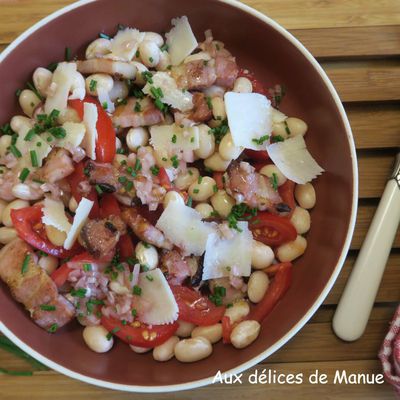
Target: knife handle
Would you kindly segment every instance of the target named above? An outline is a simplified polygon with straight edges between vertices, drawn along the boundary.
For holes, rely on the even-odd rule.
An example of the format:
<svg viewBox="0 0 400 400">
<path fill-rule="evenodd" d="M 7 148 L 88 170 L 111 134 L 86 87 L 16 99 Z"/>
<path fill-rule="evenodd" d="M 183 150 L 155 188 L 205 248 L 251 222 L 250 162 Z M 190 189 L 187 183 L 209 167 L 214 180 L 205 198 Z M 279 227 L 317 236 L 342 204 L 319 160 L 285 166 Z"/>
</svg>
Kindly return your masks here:
<svg viewBox="0 0 400 400">
<path fill-rule="evenodd" d="M 400 184 L 394 179 L 390 179 L 387 183 L 383 194 L 352 271 L 333 318 L 333 329 L 337 336 L 346 341 L 353 341 L 361 337 L 365 329 L 374 303 L 400 220 Z"/>
</svg>

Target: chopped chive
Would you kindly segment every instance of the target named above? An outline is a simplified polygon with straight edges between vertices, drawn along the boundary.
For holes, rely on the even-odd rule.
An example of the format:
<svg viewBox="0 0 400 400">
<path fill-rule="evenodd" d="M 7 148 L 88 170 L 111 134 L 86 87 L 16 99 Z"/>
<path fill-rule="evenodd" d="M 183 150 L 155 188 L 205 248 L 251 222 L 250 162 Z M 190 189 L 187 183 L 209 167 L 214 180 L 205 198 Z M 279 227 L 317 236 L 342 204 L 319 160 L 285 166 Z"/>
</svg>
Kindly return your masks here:
<svg viewBox="0 0 400 400">
<path fill-rule="evenodd" d="M 118 179 L 119 182 L 123 184 L 124 183 L 127 181 L 127 177 L 125 176 L 120 176 Z"/>
<path fill-rule="evenodd" d="M 15 93 L 16 96 L 19 97 L 22 91 L 21 89 L 17 89 Z"/>
<path fill-rule="evenodd" d="M 33 372 L 31 371 L 14 371 L 5 369 L 1 367 L 0 368 L 0 373 L 3 374 L 13 376 L 32 376 L 33 374 Z"/>
<path fill-rule="evenodd" d="M 141 105 L 138 101 L 135 103 L 134 110 L 136 112 L 141 112 L 142 110 Z"/>
<path fill-rule="evenodd" d="M 288 124 L 286 120 L 284 121 L 285 129 L 286 133 L 289 135 L 291 135 L 291 132 L 288 126 Z"/>
<path fill-rule="evenodd" d="M 66 130 L 62 127 L 53 127 L 49 129 L 48 128 L 49 133 L 53 136 L 58 139 L 67 137 L 66 136 Z"/>
<path fill-rule="evenodd" d="M 132 309 L 131 312 L 132 316 L 135 317 L 137 316 L 137 310 L 136 309 Z"/>
<path fill-rule="evenodd" d="M 32 167 L 38 167 L 39 165 L 36 151 L 35 150 L 31 150 L 30 153 L 30 155 Z"/>
<path fill-rule="evenodd" d="M 164 43 L 160 48 L 161 51 L 168 51 L 169 47 L 168 44 Z"/>
<path fill-rule="evenodd" d="M 192 170 L 188 169 L 188 172 L 191 177 L 193 174 Z"/>
<path fill-rule="evenodd" d="M 56 62 L 52 62 L 54 63 L 50 63 L 47 67 L 47 69 L 51 71 L 52 72 L 54 72 L 58 66 L 58 63 Z"/>
<path fill-rule="evenodd" d="M 147 242 L 143 241 L 142 243 L 145 248 L 148 249 L 150 248 L 150 246 Z"/>
<path fill-rule="evenodd" d="M 87 290 L 84 288 L 80 288 L 76 290 L 74 289 L 72 289 L 70 293 L 71 295 L 71 296 L 75 297 L 84 298 L 86 294 Z"/>
<path fill-rule="evenodd" d="M 212 101 L 211 97 L 207 96 L 206 98 L 206 102 L 209 109 L 212 110 L 213 106 L 212 108 Z"/>
<path fill-rule="evenodd" d="M 103 102 L 102 104 L 102 108 L 105 110 L 109 109 L 108 108 L 108 103 L 107 102 Z"/>
<path fill-rule="evenodd" d="M 17 158 L 21 158 L 22 156 L 21 152 L 18 149 L 14 144 L 11 144 L 10 146 L 10 150 L 13 155 Z"/>
<path fill-rule="evenodd" d="M 198 194 L 199 193 L 199 189 L 195 188 L 197 189 L 193 189 L 193 193 Z"/>
<path fill-rule="evenodd" d="M 96 90 L 97 86 L 97 81 L 92 79 L 92 81 L 91 79 L 89 85 L 89 89 L 92 93 L 93 92 Z"/>
<path fill-rule="evenodd" d="M 189 196 L 187 201 L 187 205 L 188 207 L 192 207 L 192 200 L 193 202 L 192 197 Z"/>
<path fill-rule="evenodd" d="M 200 175 L 198 178 L 198 184 L 202 184 L 201 183 L 203 179 L 202 175 L 201 177 Z"/>
<path fill-rule="evenodd" d="M 178 161 L 177 155 L 174 155 L 170 160 L 172 161 L 172 165 L 174 168 L 178 168 L 179 164 L 179 159 Z"/>
<path fill-rule="evenodd" d="M 146 275 L 146 279 L 149 281 L 153 281 L 155 279 L 150 275 Z"/>
<path fill-rule="evenodd" d="M 138 49 L 135 54 L 136 59 L 137 58 L 140 58 L 140 52 Z"/>
<path fill-rule="evenodd" d="M 29 130 L 24 139 L 24 141 L 31 141 L 35 135 L 37 133 L 35 128 L 33 128 Z"/>
<path fill-rule="evenodd" d="M 194 143 L 195 139 L 194 137 L 191 137 L 190 142 L 193 143 Z"/>
<path fill-rule="evenodd" d="M 100 34 L 99 32 L 99 37 L 105 39 L 109 40 L 110 38 L 110 36 L 106 34 L 101 32 Z"/>
<path fill-rule="evenodd" d="M 31 255 L 27 254 L 24 259 L 23 262 L 21 270 L 21 274 L 24 275 L 28 270 L 30 258 L 30 256 Z"/>
<path fill-rule="evenodd" d="M 98 185 L 95 185 L 96 192 L 99 194 L 97 195 L 99 195 L 103 194 L 103 190 L 101 189 L 100 185 L 96 184 Z"/>
<path fill-rule="evenodd" d="M 135 162 L 134 170 L 136 171 L 140 171 L 142 168 L 141 161 L 137 158 Z"/>
<path fill-rule="evenodd" d="M 44 99 L 44 97 L 40 94 L 36 88 L 32 83 L 28 82 L 26 85 L 29 89 L 33 91 L 37 98 L 38 96 L 39 100 L 43 101 Z"/>
<path fill-rule="evenodd" d="M 272 186 L 275 191 L 278 191 L 278 175 L 274 172 L 270 178 L 270 181 Z"/>
<path fill-rule="evenodd" d="M 57 323 L 53 323 L 55 324 L 52 324 L 48 330 L 48 332 L 53 333 L 55 333 L 56 332 L 58 328 L 58 324 Z"/>
<path fill-rule="evenodd" d="M 152 166 L 150 169 L 152 173 L 154 176 L 158 176 L 159 174 L 160 169 L 159 168 L 158 166 Z"/>
<path fill-rule="evenodd" d="M 41 306 L 40 304 L 40 309 L 44 311 L 54 311 L 56 310 L 56 306 L 53 305 L 43 304 Z"/>
<path fill-rule="evenodd" d="M 272 136 L 271 139 L 271 143 L 283 142 L 284 140 L 284 138 L 280 135 L 275 135 L 277 136 Z"/>
<path fill-rule="evenodd" d="M 124 319 L 122 320 L 121 321 L 122 325 L 125 325 L 123 326 L 127 325 L 127 321 Z"/>
<path fill-rule="evenodd" d="M 139 286 L 135 285 L 134 287 L 133 285 L 133 294 L 136 295 L 140 296 L 142 292 L 142 290 Z"/>
<path fill-rule="evenodd" d="M 126 181 L 125 188 L 127 192 L 131 191 L 133 187 L 133 183 L 132 181 L 128 181 L 127 183 Z"/>
<path fill-rule="evenodd" d="M 153 63 L 154 59 L 151 57 L 149 57 L 149 62 L 152 63 Z"/>
<path fill-rule="evenodd" d="M 177 142 L 177 138 L 176 134 L 174 134 L 171 139 L 171 142 L 175 144 Z"/>
<path fill-rule="evenodd" d="M 23 168 L 23 169 L 20 174 L 19 177 L 20 181 L 23 182 L 25 181 L 28 176 L 30 172 L 28 168 Z"/>
<path fill-rule="evenodd" d="M 152 73 L 148 71 L 145 71 L 141 73 L 142 77 L 147 83 L 152 84 L 153 84 L 153 80 L 152 77 L 153 77 Z"/>
<path fill-rule="evenodd" d="M 217 185 L 213 185 L 213 192 L 216 193 L 218 192 L 218 188 Z"/>
<path fill-rule="evenodd" d="M 71 59 L 71 49 L 68 47 L 66 47 L 65 50 L 65 61 L 69 62 Z"/>
<path fill-rule="evenodd" d="M 86 272 L 88 272 L 92 270 L 92 265 L 90 263 L 87 263 L 83 264 L 83 270 Z"/>
<path fill-rule="evenodd" d="M 112 329 L 106 336 L 107 340 L 111 340 L 111 339 L 113 335 L 113 334 L 117 333 L 120 329 L 119 327 L 116 327 Z"/>
</svg>

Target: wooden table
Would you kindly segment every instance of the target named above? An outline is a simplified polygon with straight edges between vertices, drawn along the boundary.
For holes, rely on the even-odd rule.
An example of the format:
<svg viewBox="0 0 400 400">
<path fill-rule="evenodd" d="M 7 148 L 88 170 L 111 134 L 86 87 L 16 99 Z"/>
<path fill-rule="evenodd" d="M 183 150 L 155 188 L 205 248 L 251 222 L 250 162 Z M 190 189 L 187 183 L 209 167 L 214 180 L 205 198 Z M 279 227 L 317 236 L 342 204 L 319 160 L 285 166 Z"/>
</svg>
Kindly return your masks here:
<svg viewBox="0 0 400 400">
<path fill-rule="evenodd" d="M 257 367 L 260 373 L 265 368 L 284 373 L 302 373 L 306 376 L 317 368 L 332 379 L 335 370 L 345 370 L 349 373 L 377 373 L 381 371 L 377 354 L 391 318 L 400 299 L 400 235 L 397 236 L 365 335 L 356 343 L 345 343 L 336 338 L 331 329 L 331 319 L 380 197 L 396 151 L 396 147 L 400 147 L 400 114 L 398 108 L 400 97 L 400 0 L 246 0 L 245 2 L 278 21 L 304 43 L 318 59 L 336 87 L 348 113 L 356 141 L 360 174 L 360 194 L 357 224 L 350 251 L 340 277 L 322 306 L 309 323 L 283 348 Z M 393 399 L 394 395 L 389 385 L 313 385 L 306 383 L 299 385 L 234 385 L 215 385 L 187 392 L 165 395 L 139 395 L 115 392 L 81 383 L 52 371 L 39 371 L 28 377 L 0 376 L 0 399 L 108 399 L 195 399 L 280 399 L 286 397 L 298 399 Z M 0 45 L 2 49 L 24 30 L 40 19 L 72 1 L 68 0 L 1 0 L 0 5 Z M 0 366 L 12 370 L 27 370 L 25 362 L 0 350 Z"/>
</svg>

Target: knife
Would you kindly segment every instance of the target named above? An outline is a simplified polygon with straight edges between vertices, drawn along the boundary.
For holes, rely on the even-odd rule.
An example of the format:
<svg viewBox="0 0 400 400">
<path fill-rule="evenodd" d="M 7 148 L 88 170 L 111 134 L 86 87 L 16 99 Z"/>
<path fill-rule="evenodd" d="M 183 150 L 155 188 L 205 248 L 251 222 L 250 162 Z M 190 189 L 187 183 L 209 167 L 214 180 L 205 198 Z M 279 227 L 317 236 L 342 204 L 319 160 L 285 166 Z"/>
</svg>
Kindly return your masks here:
<svg viewBox="0 0 400 400">
<path fill-rule="evenodd" d="M 387 183 L 375 214 L 350 276 L 340 300 L 333 319 L 333 330 L 338 337 L 346 341 L 354 341 L 361 337 L 365 330 L 379 287 L 397 230 L 400 220 L 400 151 L 396 158 L 394 170 Z"/>
</svg>

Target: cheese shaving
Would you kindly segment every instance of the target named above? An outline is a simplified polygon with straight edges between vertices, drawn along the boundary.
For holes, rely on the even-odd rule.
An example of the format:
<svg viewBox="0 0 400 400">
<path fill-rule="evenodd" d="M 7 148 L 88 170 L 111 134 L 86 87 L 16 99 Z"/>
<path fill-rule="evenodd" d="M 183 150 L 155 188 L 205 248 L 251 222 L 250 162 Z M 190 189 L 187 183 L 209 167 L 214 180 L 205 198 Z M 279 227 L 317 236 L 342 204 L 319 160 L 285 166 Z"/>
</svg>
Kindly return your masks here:
<svg viewBox="0 0 400 400">
<path fill-rule="evenodd" d="M 52 226 L 61 231 L 67 233 L 71 230 L 71 225 L 69 221 L 65 212 L 64 204 L 59 200 L 54 200 L 50 198 L 45 198 L 44 202 L 42 221 L 46 225 Z"/>
<path fill-rule="evenodd" d="M 136 29 L 127 28 L 123 30 L 119 30 L 117 34 L 111 41 L 111 46 L 110 48 L 112 55 L 121 60 L 128 61 L 132 60 L 138 48 L 139 44 L 143 41 L 145 34 Z"/>
</svg>

